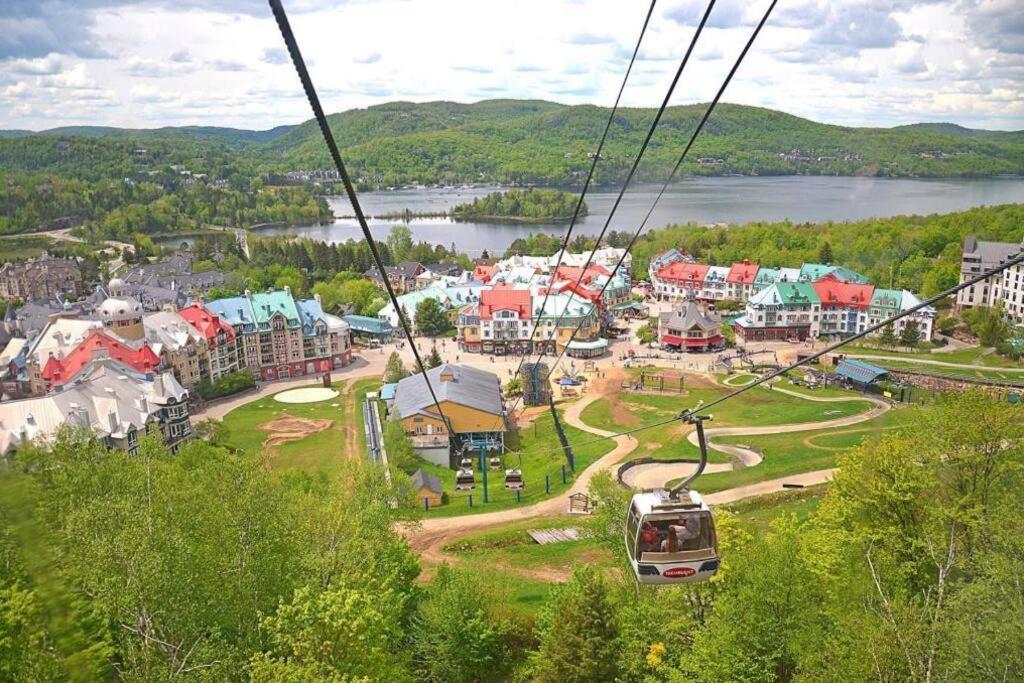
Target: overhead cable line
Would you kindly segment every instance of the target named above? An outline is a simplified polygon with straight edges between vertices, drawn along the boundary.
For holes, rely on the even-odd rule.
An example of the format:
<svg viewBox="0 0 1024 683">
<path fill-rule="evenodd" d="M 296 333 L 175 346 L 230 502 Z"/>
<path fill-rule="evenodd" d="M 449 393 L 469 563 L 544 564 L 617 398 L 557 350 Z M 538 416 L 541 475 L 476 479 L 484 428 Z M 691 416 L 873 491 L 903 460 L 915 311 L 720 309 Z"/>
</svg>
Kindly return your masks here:
<svg viewBox="0 0 1024 683">
<path fill-rule="evenodd" d="M 755 387 L 770 381 L 837 350 L 846 345 L 881 330 L 899 320 L 931 306 L 944 299 L 1001 273 L 1011 267 L 1024 263 L 1024 251 L 1019 251 L 1000 265 L 948 289 L 901 312 L 849 337 L 834 343 L 794 363 L 768 374 L 749 384 L 744 385 L 708 403 L 701 404 L 685 410 L 675 417 L 642 426 L 574 444 L 573 448 L 577 448 L 621 436 L 626 436 L 683 420 L 698 413 L 702 413 Z M 561 448 L 542 451 L 548 453 L 561 452 Z M 531 453 L 537 451 L 525 451 Z"/>
<path fill-rule="evenodd" d="M 726 77 L 712 101 L 706 109 L 702 117 L 681 153 L 671 173 L 653 202 L 644 219 L 638 227 L 617 263 L 612 274 L 619 271 L 623 264 L 626 257 L 631 251 L 661 198 L 672 182 L 682 164 L 705 125 L 771 14 L 778 0 L 773 0 L 748 40 Z M 582 328 L 585 319 L 581 318 L 570 338 L 552 365 L 551 371 L 555 369 L 567 351 L 570 344 Z M 609 276 L 599 292 L 598 301 L 602 299 L 605 291 L 611 283 L 613 277 Z"/>
<path fill-rule="evenodd" d="M 651 0 L 644 22 L 619 90 L 601 136 L 566 233 L 564 237 L 555 267 L 552 273 L 552 278 L 557 273 L 561 265 L 582 207 L 605 143 L 618 108 L 652 15 L 658 0 Z M 549 280 L 545 295 L 540 308 L 541 314 L 546 308 L 551 289 Z M 517 377 L 526 359 L 530 357 L 531 352 L 523 355 L 517 367 L 513 377 Z M 530 336 L 531 343 L 534 339 L 539 327 L 540 317 L 535 320 Z"/>
<path fill-rule="evenodd" d="M 605 222 L 596 240 L 595 249 L 591 251 L 576 281 L 576 287 L 579 287 L 588 269 L 592 262 L 598 246 L 603 238 L 635 174 L 662 117 L 669 104 L 671 98 L 715 4 L 716 0 L 709 0 L 708 4 L 662 102 L 650 126 Z M 544 345 L 537 357 L 537 364 L 541 361 L 548 351 Z M 564 308 L 556 319 L 554 327 L 556 331 L 565 313 Z M 509 412 L 513 411 L 519 400 L 518 398 Z M 553 283 L 549 282 L 549 289 Z"/>
<path fill-rule="evenodd" d="M 417 348 L 408 322 L 403 314 L 392 285 L 388 276 L 376 243 L 371 233 L 354 188 L 343 161 L 316 91 L 285 12 L 280 0 L 268 0 L 270 6 L 288 50 L 333 161 L 345 188 L 349 200 L 392 304 L 395 308 L 399 320 L 412 351 L 420 372 L 426 384 L 435 407 L 442 421 L 450 432 L 450 425 L 442 410 L 433 387 L 427 374 L 426 367 Z"/>
</svg>

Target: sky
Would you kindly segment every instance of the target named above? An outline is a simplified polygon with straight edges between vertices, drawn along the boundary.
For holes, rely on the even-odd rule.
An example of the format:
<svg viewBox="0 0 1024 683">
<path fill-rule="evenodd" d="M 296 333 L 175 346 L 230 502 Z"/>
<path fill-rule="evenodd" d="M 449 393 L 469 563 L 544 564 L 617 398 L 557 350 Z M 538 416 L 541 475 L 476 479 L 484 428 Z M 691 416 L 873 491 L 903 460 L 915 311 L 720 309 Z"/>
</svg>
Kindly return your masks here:
<svg viewBox="0 0 1024 683">
<path fill-rule="evenodd" d="M 0 128 L 42 129 L 65 125 L 106 125 L 143 128 L 191 124 L 263 129 L 310 119 L 309 108 L 265 0 L 1 0 L 0 5 Z M 650 2 L 643 0 L 283 0 L 326 111 L 333 112 L 398 100 L 470 102 L 495 98 L 527 98 L 611 106 Z M 860 126 L 886 126 L 925 121 L 947 121 L 978 128 L 1024 130 L 1024 0 L 781 0 L 722 100 L 772 108 L 824 122 Z M 766 8 L 769 0 L 717 0 L 705 31 L 671 103 L 709 102 Z M 659 105 L 708 0 L 659 0 L 624 97 L 625 106 Z"/>
</svg>

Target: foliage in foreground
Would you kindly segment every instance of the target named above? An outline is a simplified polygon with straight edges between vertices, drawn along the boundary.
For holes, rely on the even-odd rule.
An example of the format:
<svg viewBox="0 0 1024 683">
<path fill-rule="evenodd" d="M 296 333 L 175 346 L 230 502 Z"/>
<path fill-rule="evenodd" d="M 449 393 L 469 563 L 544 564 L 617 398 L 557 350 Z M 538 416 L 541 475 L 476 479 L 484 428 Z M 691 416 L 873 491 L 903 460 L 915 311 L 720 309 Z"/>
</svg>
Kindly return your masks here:
<svg viewBox="0 0 1024 683">
<path fill-rule="evenodd" d="M 697 586 L 636 590 L 625 564 L 611 574 L 583 566 L 550 594 L 535 626 L 507 608 L 507 595 L 472 571 L 442 566 L 424 587 L 414 586 L 419 564 L 393 530 L 388 490 L 376 469 L 342 459 L 337 479 L 278 474 L 205 443 L 192 443 L 175 456 L 148 440 L 137 457 L 107 450 L 86 435 L 65 433 L 49 448 L 22 451 L 17 468 L 0 481 L 0 678 L 62 679 L 72 672 L 86 678 L 236 680 L 619 681 L 1018 680 L 1024 677 L 1024 541 L 1018 531 L 1024 503 L 1024 453 L 1019 409 L 971 392 L 923 408 L 915 425 L 848 452 L 818 512 L 803 522 L 783 516 L 759 537 L 750 536 L 728 512 L 716 515 L 724 566 L 713 580 Z M 630 495 L 606 475 L 595 477 L 591 492 L 600 502 L 590 528 L 622 560 L 622 512 Z"/>
</svg>

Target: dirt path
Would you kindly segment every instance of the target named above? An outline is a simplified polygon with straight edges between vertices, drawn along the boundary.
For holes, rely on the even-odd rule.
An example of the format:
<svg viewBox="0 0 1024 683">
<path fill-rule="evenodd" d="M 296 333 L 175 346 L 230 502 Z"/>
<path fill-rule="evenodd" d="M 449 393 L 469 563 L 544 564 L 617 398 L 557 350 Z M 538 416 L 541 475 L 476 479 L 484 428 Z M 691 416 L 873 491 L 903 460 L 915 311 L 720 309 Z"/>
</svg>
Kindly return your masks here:
<svg viewBox="0 0 1024 683">
<path fill-rule="evenodd" d="M 457 557 L 444 553 L 443 547 L 463 536 L 512 522 L 567 514 L 566 496 L 559 496 L 525 507 L 475 515 L 428 519 L 401 529 L 413 550 L 419 554 L 425 567 L 429 568 L 443 562 L 457 561 Z M 892 408 L 887 402 L 869 397 L 813 397 L 780 388 L 773 388 L 778 392 L 817 402 L 865 401 L 876 405 L 862 414 L 825 421 L 756 427 L 725 427 L 706 430 L 708 437 L 769 434 L 808 431 L 849 426 L 874 419 Z M 712 504 L 728 503 L 750 497 L 778 492 L 784 484 L 810 486 L 828 481 L 836 469 L 828 469 L 759 482 L 707 495 L 705 499 Z M 614 395 L 625 375 L 623 370 L 609 369 L 588 393 L 565 408 L 563 415 L 565 422 L 583 431 L 599 436 L 614 436 L 614 432 L 591 426 L 581 420 L 582 411 L 593 402 Z M 614 449 L 580 473 L 567 495 L 586 491 L 593 476 L 616 465 L 636 449 L 637 441 L 629 436 L 616 436 Z M 653 464 L 639 467 L 645 487 L 653 488 L 689 473 L 694 465 L 684 463 Z M 719 451 L 737 458 L 744 466 L 755 465 L 761 462 L 761 456 L 751 450 L 728 444 L 712 444 L 709 437 L 709 445 Z M 707 472 L 729 469 L 730 465 L 715 464 L 708 467 Z M 691 431 L 687 438 L 696 445 L 696 433 Z M 508 568 L 513 572 L 523 574 L 518 569 Z M 551 576 L 562 574 L 554 571 Z"/>
</svg>

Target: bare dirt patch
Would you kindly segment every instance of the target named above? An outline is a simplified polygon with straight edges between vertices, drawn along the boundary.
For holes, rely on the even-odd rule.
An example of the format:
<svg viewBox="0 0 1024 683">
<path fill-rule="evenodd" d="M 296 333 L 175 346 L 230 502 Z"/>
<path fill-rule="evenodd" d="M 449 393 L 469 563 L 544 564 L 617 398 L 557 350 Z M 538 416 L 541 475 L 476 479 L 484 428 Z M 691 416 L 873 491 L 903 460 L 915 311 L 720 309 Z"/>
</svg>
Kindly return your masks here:
<svg viewBox="0 0 1024 683">
<path fill-rule="evenodd" d="M 259 429 L 270 434 L 264 442 L 264 446 L 272 447 L 293 441 L 297 441 L 327 429 L 333 425 L 333 420 L 323 419 L 312 419 L 289 416 L 284 416 L 260 425 Z"/>
</svg>

